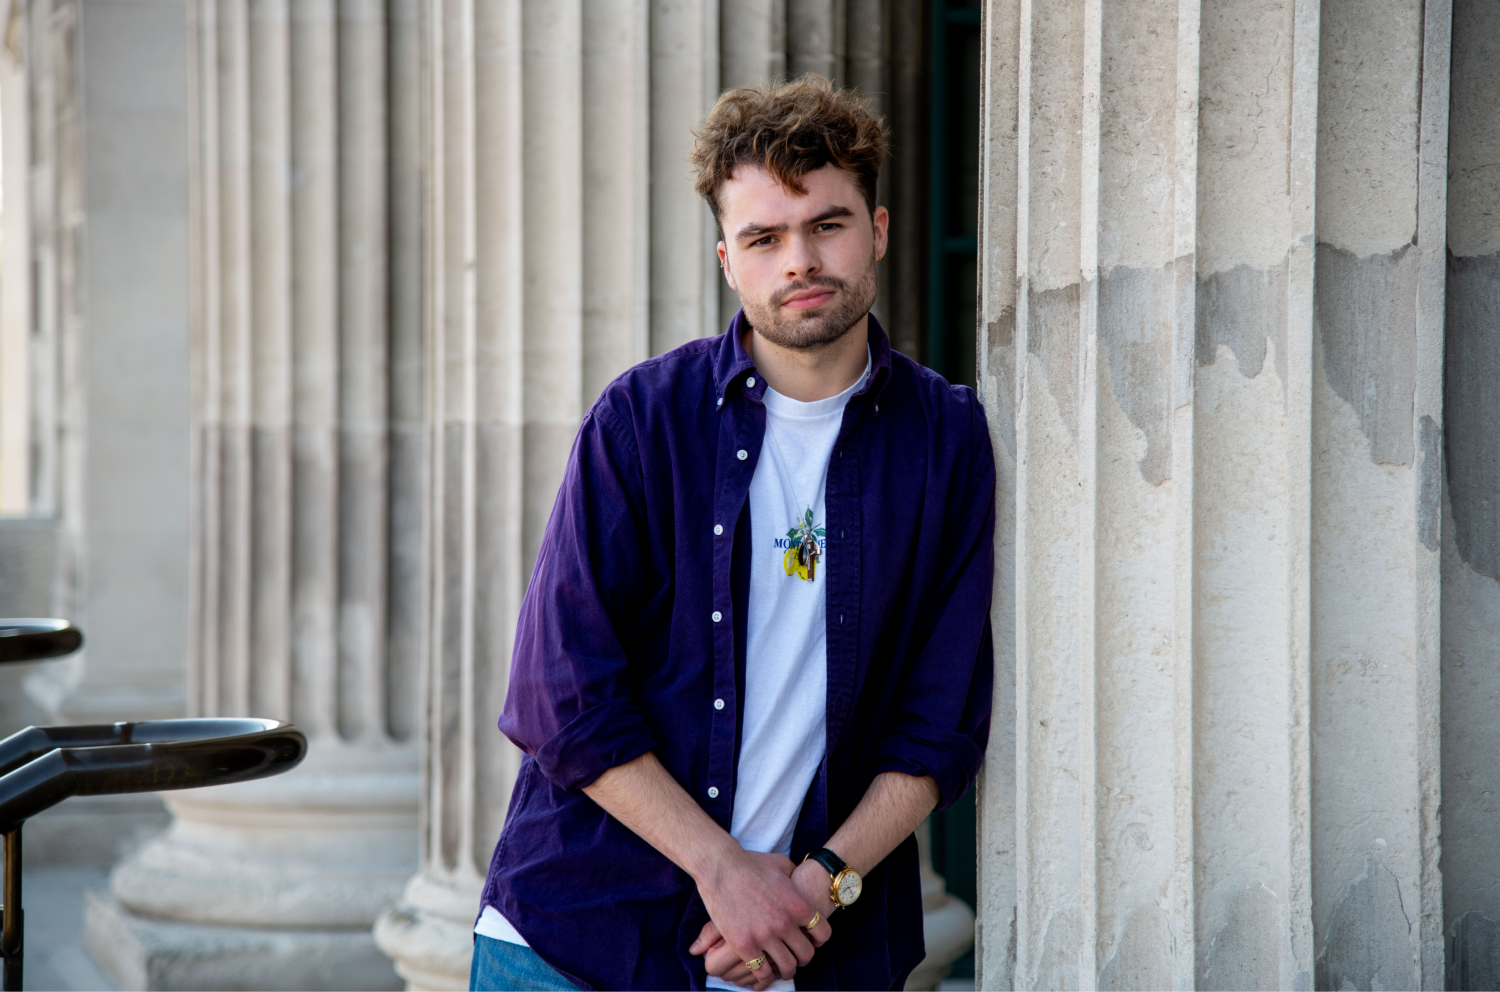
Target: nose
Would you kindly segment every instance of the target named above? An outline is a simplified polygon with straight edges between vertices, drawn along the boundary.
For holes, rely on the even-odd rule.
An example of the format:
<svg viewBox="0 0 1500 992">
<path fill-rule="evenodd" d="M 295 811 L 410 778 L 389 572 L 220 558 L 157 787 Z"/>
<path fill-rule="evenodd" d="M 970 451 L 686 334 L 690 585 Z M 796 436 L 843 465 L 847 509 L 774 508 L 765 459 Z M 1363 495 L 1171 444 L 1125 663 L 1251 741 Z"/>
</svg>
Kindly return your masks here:
<svg viewBox="0 0 1500 992">
<path fill-rule="evenodd" d="M 815 275 L 820 269 L 820 259 L 811 239 L 804 236 L 796 236 L 790 239 L 788 256 L 786 260 L 786 275 L 793 280 Z"/>
</svg>

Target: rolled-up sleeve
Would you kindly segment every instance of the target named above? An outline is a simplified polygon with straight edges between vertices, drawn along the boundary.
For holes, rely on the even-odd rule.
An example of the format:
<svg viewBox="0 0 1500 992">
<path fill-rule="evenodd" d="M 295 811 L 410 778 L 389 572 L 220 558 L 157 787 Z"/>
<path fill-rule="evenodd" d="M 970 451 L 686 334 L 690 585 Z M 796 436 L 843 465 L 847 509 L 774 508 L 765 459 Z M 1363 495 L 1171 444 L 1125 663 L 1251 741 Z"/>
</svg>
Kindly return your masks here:
<svg viewBox="0 0 1500 992">
<path fill-rule="evenodd" d="M 631 695 L 627 655 L 619 634 L 648 590 L 644 493 L 639 456 L 629 433 L 621 428 L 601 403 L 585 416 L 574 444 L 518 620 L 508 690 L 498 727 L 536 762 L 544 775 L 561 789 L 578 789 L 589 785 L 604 772 L 657 747 L 656 737 Z"/>
<path fill-rule="evenodd" d="M 982 408 L 970 398 L 970 435 L 964 457 L 956 467 L 944 514 L 942 572 L 923 613 L 929 618 L 928 636 L 905 665 L 873 759 L 872 774 L 890 771 L 933 778 L 940 791 L 939 810 L 958 800 L 977 776 L 989 734 L 993 681 L 993 656 L 990 611 L 994 566 L 995 468 Z"/>
</svg>

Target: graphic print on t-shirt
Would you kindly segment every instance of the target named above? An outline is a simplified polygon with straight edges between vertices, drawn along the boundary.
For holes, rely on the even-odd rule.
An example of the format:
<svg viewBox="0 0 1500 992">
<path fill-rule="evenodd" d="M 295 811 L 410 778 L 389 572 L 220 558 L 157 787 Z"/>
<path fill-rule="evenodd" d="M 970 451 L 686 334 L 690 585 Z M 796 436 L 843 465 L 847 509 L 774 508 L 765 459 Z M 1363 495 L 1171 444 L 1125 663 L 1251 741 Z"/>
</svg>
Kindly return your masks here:
<svg viewBox="0 0 1500 992">
<path fill-rule="evenodd" d="M 788 854 L 801 805 L 824 757 L 826 735 L 827 653 L 827 596 L 830 562 L 843 552 L 827 533 L 826 481 L 847 404 L 865 381 L 864 377 L 836 396 L 801 402 L 768 388 L 765 392 L 766 436 L 749 490 L 752 549 L 741 742 L 732 805 L 731 834 L 747 850 Z"/>
<path fill-rule="evenodd" d="M 813 510 L 809 507 L 802 518 L 789 529 L 784 540 L 778 539 L 775 543 L 778 548 L 784 547 L 783 564 L 786 574 L 807 581 L 815 581 L 817 566 L 826 546 L 825 527 L 821 524 L 815 524 Z"/>
</svg>

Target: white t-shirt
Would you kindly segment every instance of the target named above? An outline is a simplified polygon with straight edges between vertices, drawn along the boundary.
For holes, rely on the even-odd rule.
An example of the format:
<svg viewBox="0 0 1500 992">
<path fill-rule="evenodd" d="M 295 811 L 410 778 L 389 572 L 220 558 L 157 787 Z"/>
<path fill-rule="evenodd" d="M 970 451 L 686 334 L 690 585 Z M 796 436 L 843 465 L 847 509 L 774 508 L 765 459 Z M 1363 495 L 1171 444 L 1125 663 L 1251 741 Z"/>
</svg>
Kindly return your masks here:
<svg viewBox="0 0 1500 992">
<path fill-rule="evenodd" d="M 745 850 L 790 854 L 792 837 L 801 806 L 825 753 L 827 673 L 825 490 L 828 467 L 848 400 L 862 385 L 870 370 L 869 360 L 861 379 L 836 396 L 811 402 L 797 401 L 767 388 L 764 394 L 768 425 L 749 491 L 752 540 L 743 721 L 731 833 Z M 798 555 L 807 538 L 816 542 L 819 555 Z M 734 989 L 738 987 L 709 975 L 707 988 Z M 782 980 L 768 987 L 776 992 L 795 989 L 795 982 Z"/>
<path fill-rule="evenodd" d="M 745 850 L 788 854 L 800 807 L 825 752 L 827 671 L 825 491 L 828 466 L 847 403 L 870 374 L 869 356 L 864 373 L 857 382 L 836 396 L 810 402 L 797 401 L 767 388 L 764 395 L 768 426 L 749 490 L 752 552 L 748 606 L 744 712 L 731 833 Z M 493 906 L 485 906 L 474 932 L 520 945 L 527 942 Z M 816 542 L 818 555 L 798 553 L 809 538 Z M 710 975 L 709 988 L 737 988 Z M 792 981 L 777 981 L 771 990 L 793 990 Z"/>
</svg>

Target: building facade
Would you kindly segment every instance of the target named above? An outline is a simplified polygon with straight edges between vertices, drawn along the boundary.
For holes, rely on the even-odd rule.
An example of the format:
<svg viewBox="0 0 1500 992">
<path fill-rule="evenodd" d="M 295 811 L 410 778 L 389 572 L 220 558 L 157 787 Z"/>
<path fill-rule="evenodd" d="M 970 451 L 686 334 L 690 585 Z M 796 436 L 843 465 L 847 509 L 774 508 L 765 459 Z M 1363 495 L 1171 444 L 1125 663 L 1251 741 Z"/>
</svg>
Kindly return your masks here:
<svg viewBox="0 0 1500 992">
<path fill-rule="evenodd" d="M 630 364 L 721 328 L 736 304 L 713 263 L 714 223 L 690 186 L 691 128 L 725 87 L 811 70 L 862 90 L 889 118 L 894 152 L 882 184 L 895 236 L 877 307 L 901 348 L 980 388 L 999 468 L 994 722 L 977 802 L 977 922 L 929 869 L 924 885 L 931 984 L 973 936 L 979 988 L 1492 988 L 1500 973 L 1495 748 L 1500 736 L 1500 131 L 1500 7 L 1469 0 L 491 0 L 12 0 L 0 87 L 6 190 L 0 310 L 0 509 L 0 538 L 40 563 L 0 573 L 89 624 L 89 655 L 27 696 L 53 720 L 191 713 L 292 718 L 309 733 L 313 755 L 296 773 L 264 783 L 167 797 L 169 830 L 121 862 L 86 917 L 89 948 L 122 987 L 462 987 L 478 893 L 520 756 L 495 730 L 519 604 L 578 420 L 604 384 Z M 174 640 L 134 657 L 108 618 L 143 614 Z M 158 584 L 103 581 L 143 555 L 167 561 Z M 124 517 L 178 523 L 134 544 L 109 539 Z M 162 451 L 123 459 L 148 412 Z M 974 198 L 943 185 L 951 162 L 972 162 Z M 957 329 L 948 321 L 972 286 L 976 320 Z M 144 57 L 162 80 L 136 93 L 129 81 Z M 976 111 L 949 116 L 973 77 Z M 167 316 L 129 321 L 147 297 Z"/>
</svg>

